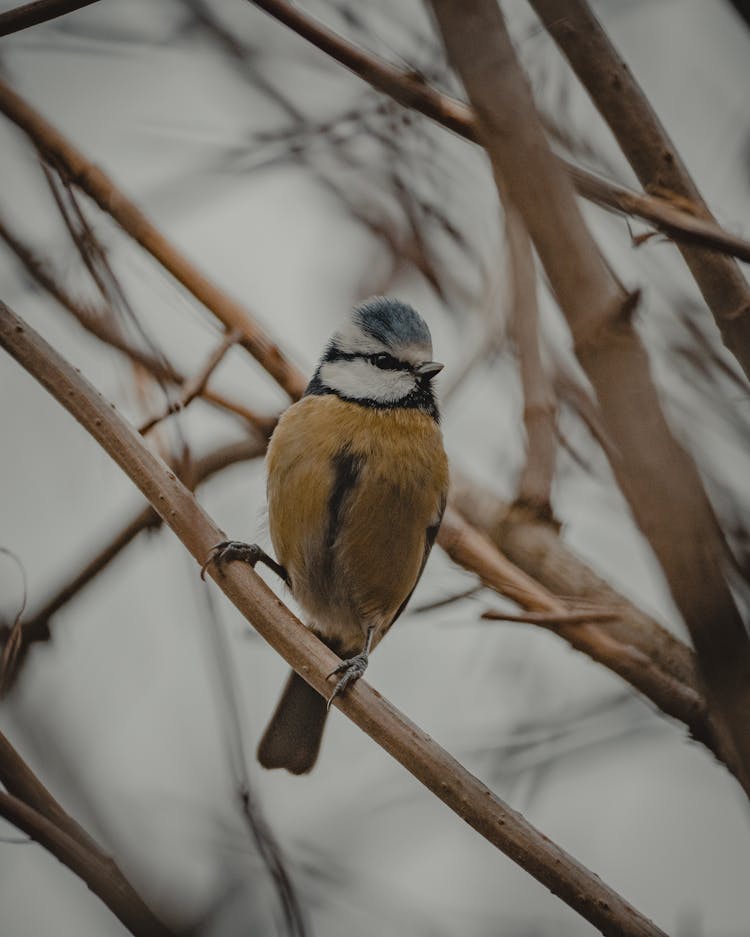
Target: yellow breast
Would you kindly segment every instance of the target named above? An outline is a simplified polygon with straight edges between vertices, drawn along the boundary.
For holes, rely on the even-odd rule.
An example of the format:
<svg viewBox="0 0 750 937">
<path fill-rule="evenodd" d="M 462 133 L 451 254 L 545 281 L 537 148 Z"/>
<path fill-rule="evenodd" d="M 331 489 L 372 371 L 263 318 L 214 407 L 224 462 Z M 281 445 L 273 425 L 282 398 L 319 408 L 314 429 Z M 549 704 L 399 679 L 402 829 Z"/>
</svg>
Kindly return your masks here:
<svg viewBox="0 0 750 937">
<path fill-rule="evenodd" d="M 427 529 L 439 519 L 448 487 L 448 468 L 439 427 L 431 417 L 415 409 L 376 409 L 344 401 L 334 395 L 307 397 L 290 407 L 282 417 L 270 442 L 267 456 L 269 525 L 276 556 L 289 572 L 295 596 L 323 635 L 341 636 L 350 630 L 353 646 L 358 650 L 361 633 L 369 624 L 387 626 L 416 583 L 424 562 Z M 355 475 L 347 486 L 347 465 Z"/>
</svg>

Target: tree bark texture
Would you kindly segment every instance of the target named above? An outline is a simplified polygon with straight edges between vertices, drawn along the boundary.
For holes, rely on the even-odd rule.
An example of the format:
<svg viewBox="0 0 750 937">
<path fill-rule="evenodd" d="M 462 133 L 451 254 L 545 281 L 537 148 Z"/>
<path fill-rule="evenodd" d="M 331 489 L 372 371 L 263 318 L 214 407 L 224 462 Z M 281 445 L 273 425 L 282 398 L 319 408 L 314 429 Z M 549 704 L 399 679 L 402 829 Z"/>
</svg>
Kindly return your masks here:
<svg viewBox="0 0 750 937">
<path fill-rule="evenodd" d="M 460 817 L 605 934 L 614 937 L 665 937 L 664 932 L 574 859 L 528 823 L 362 679 L 333 701 L 340 709 Z M 134 482 L 200 565 L 223 535 L 166 463 L 147 449 L 141 437 L 87 381 L 6 305 L 0 303 L 0 344 L 71 413 Z M 291 614 L 251 567 L 236 562 L 221 571 L 209 566 L 210 575 L 256 630 L 319 694 L 327 696 L 330 691 L 329 675 L 340 660 Z"/>
<path fill-rule="evenodd" d="M 449 58 L 464 85 L 476 115 L 481 141 L 488 152 L 499 191 L 520 210 L 573 336 L 575 352 L 596 393 L 606 429 L 617 449 L 610 457 L 614 474 L 639 526 L 659 560 L 674 599 L 691 634 L 723 747 L 737 766 L 745 792 L 750 793 L 750 642 L 726 577 L 729 555 L 693 460 L 676 441 L 667 425 L 651 375 L 647 354 L 632 324 L 638 295 L 627 293 L 601 254 L 580 213 L 572 186 L 552 153 L 535 109 L 530 86 L 519 64 L 501 12 L 495 0 L 431 0 Z"/>
<path fill-rule="evenodd" d="M 623 152 L 646 191 L 654 195 L 686 201 L 698 217 L 712 222 L 716 221 L 669 136 L 626 63 L 619 54 L 585 0 L 530 0 L 531 5 L 567 59 L 617 140 Z M 678 242 L 677 245 L 712 313 L 725 345 L 736 358 L 746 375 L 750 378 L 750 286 L 735 260 L 724 254 Z"/>
</svg>

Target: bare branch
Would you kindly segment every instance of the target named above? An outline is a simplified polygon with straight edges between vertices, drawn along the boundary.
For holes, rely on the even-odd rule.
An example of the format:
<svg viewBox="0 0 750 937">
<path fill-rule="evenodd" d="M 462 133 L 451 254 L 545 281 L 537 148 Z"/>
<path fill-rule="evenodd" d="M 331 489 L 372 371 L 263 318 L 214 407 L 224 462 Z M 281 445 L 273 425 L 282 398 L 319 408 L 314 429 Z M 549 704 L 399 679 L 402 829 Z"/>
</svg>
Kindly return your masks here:
<svg viewBox="0 0 750 937">
<path fill-rule="evenodd" d="M 241 344 L 294 400 L 300 397 L 306 385 L 304 377 L 244 307 L 212 282 L 169 242 L 137 206 L 120 191 L 103 171 L 89 161 L 59 132 L 5 83 L 0 80 L 0 110 L 23 130 L 46 159 L 88 195 L 167 270 L 229 329 L 238 329 L 243 335 Z"/>
<path fill-rule="evenodd" d="M 619 613 L 606 610 L 597 610 L 593 608 L 589 610 L 575 612 L 547 613 L 530 613 L 520 614 L 508 613 L 501 610 L 491 609 L 484 611 L 480 617 L 485 620 L 555 626 L 564 625 L 577 625 L 613 621 L 619 619 Z"/>
<path fill-rule="evenodd" d="M 23 626 L 22 619 L 26 606 L 28 595 L 27 577 L 25 567 L 15 553 L 4 547 L 0 547 L 0 553 L 4 554 L 12 560 L 19 570 L 22 586 L 22 594 L 19 608 L 12 625 L 8 630 L 8 634 L 0 655 L 0 697 L 2 697 L 8 673 L 15 668 L 21 650 L 23 638 Z"/>
<path fill-rule="evenodd" d="M 116 558 L 139 533 L 149 530 L 157 530 L 163 521 L 151 507 L 146 507 L 137 514 L 103 546 L 96 550 L 93 556 L 84 562 L 78 572 L 52 595 L 33 616 L 21 621 L 21 643 L 12 668 L 7 673 L 3 692 L 7 692 L 17 678 L 25 657 L 33 643 L 50 640 L 51 636 L 49 625 L 51 619 L 58 612 Z M 263 437 L 256 437 L 223 446 L 196 460 L 191 466 L 189 483 L 192 488 L 207 480 L 216 473 L 232 465 L 263 456 L 267 440 Z"/>
<path fill-rule="evenodd" d="M 520 865 L 604 933 L 624 937 L 664 937 L 663 932 L 564 851 L 542 835 L 361 679 L 333 703 L 473 828 Z M 0 343 L 30 373 L 83 425 L 142 491 L 200 565 L 223 534 L 164 462 L 144 447 L 142 439 L 99 393 L 9 308 L 0 303 Z M 302 677 L 324 696 L 330 689 L 327 677 L 338 663 L 338 658 L 292 615 L 255 572 L 245 564 L 232 564 L 222 573 L 210 567 L 212 577 L 253 626 Z"/>
<path fill-rule="evenodd" d="M 475 117 L 467 105 L 435 90 L 416 74 L 399 69 L 375 55 L 360 48 L 321 24 L 297 7 L 293 7 L 283 0 L 249 0 L 366 81 L 374 88 L 391 97 L 404 107 L 417 111 L 472 142 L 478 141 Z M 565 161 L 560 160 L 580 194 L 616 212 L 637 215 L 676 239 L 683 239 L 729 253 L 750 263 L 750 242 L 730 234 L 714 223 L 698 218 L 676 207 L 667 199 L 641 194 L 609 182 Z"/>
<path fill-rule="evenodd" d="M 736 774 L 734 762 L 721 750 L 712 721 L 697 683 L 681 679 L 659 666 L 659 662 L 628 638 L 640 638 L 639 632 L 622 625 L 626 603 L 611 589 L 600 606 L 620 612 L 609 622 L 593 623 L 591 611 L 586 624 L 565 621 L 572 608 L 507 559 L 487 537 L 465 522 L 449 504 L 437 540 L 454 562 L 477 574 L 485 585 L 539 616 L 533 623 L 548 629 L 566 641 L 574 648 L 611 670 L 653 702 L 665 713 L 684 722 L 695 738 L 701 741 Z M 535 526 L 554 536 L 553 527 L 534 519 Z M 541 554 L 538 549 L 534 555 L 537 563 Z M 454 491 L 449 502 L 456 503 Z"/>
<path fill-rule="evenodd" d="M 468 6 L 452 0 L 431 0 L 448 54 L 463 82 L 477 114 L 482 139 L 491 160 L 499 192 L 515 203 L 522 215 L 572 333 L 576 354 L 598 397 L 604 423 L 617 448 L 611 467 L 638 524 L 654 551 L 694 642 L 720 745 L 750 795 L 750 693 L 750 641 L 725 574 L 729 555 L 694 462 L 671 434 L 650 374 L 648 357 L 632 322 L 639 294 L 627 294 L 601 254 L 582 217 L 569 178 L 560 171 L 536 113 L 530 86 L 520 67 L 501 12 L 495 0 L 472 0 Z"/>
<path fill-rule="evenodd" d="M 0 37 L 8 35 L 70 13 L 92 4 L 98 0 L 35 0 L 0 14 Z"/>
<path fill-rule="evenodd" d="M 133 933 L 145 937 L 165 937 L 171 932 L 158 920 L 136 892 L 116 864 L 60 805 L 31 770 L 4 734 L 0 733 L 0 781 L 9 793 L 0 795 L 0 814 L 13 823 L 46 848 L 84 880 L 89 886 Z"/>
<path fill-rule="evenodd" d="M 686 205 L 700 220 L 716 222 L 674 145 L 629 68 L 617 51 L 585 0 L 530 0 L 531 5 L 567 59 L 611 130 L 644 188 L 655 195 L 664 193 L 676 204 Z M 750 378 L 750 286 L 735 262 L 729 257 L 714 251 L 698 250 L 678 242 L 678 246 L 714 318 L 726 346 L 738 360 L 746 375 Z"/>
<path fill-rule="evenodd" d="M 513 300 L 512 304 L 513 328 L 516 340 L 524 402 L 523 418 L 526 432 L 526 459 L 517 485 L 516 500 L 537 514 L 543 520 L 552 519 L 551 490 L 555 472 L 557 448 L 556 421 L 557 409 L 554 391 L 542 361 L 538 325 L 539 315 L 536 294 L 536 272 L 531 242 L 523 220 L 514 205 L 506 198 L 504 205 Z"/>
<path fill-rule="evenodd" d="M 125 889 L 123 881 L 111 871 L 112 862 L 105 856 L 83 848 L 80 844 L 48 819 L 11 794 L 0 792 L 0 815 L 45 848 L 85 882 L 89 889 L 102 900 L 135 937 L 165 937 L 174 933 L 161 924 L 130 888 Z"/>
<path fill-rule="evenodd" d="M 85 305 L 70 295 L 51 271 L 48 263 L 42 259 L 8 227 L 4 219 L 0 215 L 0 237 L 14 253 L 32 279 L 74 317 L 83 328 L 104 343 L 124 354 L 134 363 L 141 366 L 159 380 L 164 380 L 174 384 L 185 384 L 186 378 L 162 355 L 156 355 L 142 349 L 127 340 L 118 329 L 113 328 L 111 321 L 105 310 Z M 241 404 L 217 392 L 204 388 L 200 395 L 210 404 L 240 417 L 261 433 L 267 436 L 275 424 L 275 418 L 260 415 Z"/>
<path fill-rule="evenodd" d="M 203 366 L 196 375 L 183 383 L 181 393 L 178 400 L 172 401 L 162 413 L 147 420 L 139 427 L 139 431 L 143 436 L 156 425 L 170 415 L 183 410 L 197 397 L 202 394 L 211 375 L 221 362 L 230 348 L 240 340 L 241 334 L 237 329 L 227 331 L 221 341 L 208 357 Z"/>
</svg>

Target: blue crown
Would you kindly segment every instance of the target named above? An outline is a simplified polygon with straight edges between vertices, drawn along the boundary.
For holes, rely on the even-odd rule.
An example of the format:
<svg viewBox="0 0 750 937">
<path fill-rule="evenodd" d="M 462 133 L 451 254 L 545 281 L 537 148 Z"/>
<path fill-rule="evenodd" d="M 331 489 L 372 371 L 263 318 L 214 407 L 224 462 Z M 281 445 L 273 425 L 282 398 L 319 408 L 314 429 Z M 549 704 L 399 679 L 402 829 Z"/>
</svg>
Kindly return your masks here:
<svg viewBox="0 0 750 937">
<path fill-rule="evenodd" d="M 426 323 L 413 307 L 400 301 L 383 297 L 372 297 L 355 307 L 352 314 L 353 320 L 367 333 L 387 346 L 408 345 L 424 345 L 431 346 L 431 334 Z"/>
</svg>

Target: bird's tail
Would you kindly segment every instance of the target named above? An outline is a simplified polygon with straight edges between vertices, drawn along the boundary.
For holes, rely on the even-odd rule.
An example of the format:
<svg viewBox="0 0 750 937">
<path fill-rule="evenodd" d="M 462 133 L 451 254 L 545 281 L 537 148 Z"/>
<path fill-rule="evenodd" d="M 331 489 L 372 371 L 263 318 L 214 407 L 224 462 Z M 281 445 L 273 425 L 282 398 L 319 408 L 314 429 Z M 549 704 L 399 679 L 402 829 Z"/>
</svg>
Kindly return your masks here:
<svg viewBox="0 0 750 937">
<path fill-rule="evenodd" d="M 327 715 L 326 700 L 296 673 L 292 671 L 273 715 L 258 746 L 257 755 L 260 764 L 266 768 L 284 768 L 294 774 L 306 774 L 312 769 L 317 759 Z"/>
</svg>

